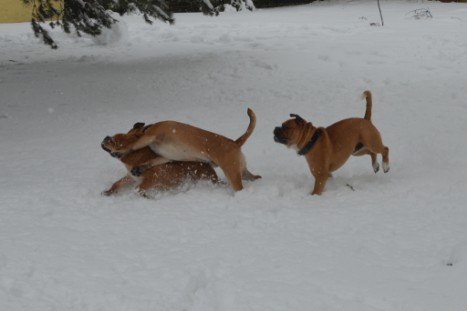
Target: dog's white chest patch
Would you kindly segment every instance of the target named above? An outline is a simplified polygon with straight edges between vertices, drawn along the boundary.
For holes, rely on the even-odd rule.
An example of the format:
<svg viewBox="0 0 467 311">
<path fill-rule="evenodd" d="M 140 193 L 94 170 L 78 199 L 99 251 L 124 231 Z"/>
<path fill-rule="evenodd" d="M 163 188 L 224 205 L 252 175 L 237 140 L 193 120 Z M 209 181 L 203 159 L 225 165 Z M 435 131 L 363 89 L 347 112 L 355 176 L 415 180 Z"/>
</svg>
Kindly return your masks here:
<svg viewBox="0 0 467 311">
<path fill-rule="evenodd" d="M 290 145 L 288 148 L 292 149 L 296 151 L 299 151 L 300 150 L 296 144 L 292 144 L 294 145 Z"/>
<path fill-rule="evenodd" d="M 209 162 L 210 160 L 206 157 L 204 153 L 195 151 L 188 146 L 178 146 L 173 144 L 167 143 L 159 143 L 157 144 L 151 144 L 150 146 L 153 151 L 165 158 L 173 160 L 182 161 L 204 161 Z"/>
</svg>

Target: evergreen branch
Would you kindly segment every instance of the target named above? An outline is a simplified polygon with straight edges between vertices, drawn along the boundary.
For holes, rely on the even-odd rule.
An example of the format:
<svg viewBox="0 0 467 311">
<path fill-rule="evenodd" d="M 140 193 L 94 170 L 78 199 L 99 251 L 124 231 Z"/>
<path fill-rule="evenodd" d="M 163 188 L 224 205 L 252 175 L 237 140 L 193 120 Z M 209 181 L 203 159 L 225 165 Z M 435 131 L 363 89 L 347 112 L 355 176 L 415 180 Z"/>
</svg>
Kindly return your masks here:
<svg viewBox="0 0 467 311">
<path fill-rule="evenodd" d="M 145 22 L 152 24 L 154 19 L 173 24 L 175 20 L 166 0 L 23 0 L 24 3 L 33 4 L 31 25 L 36 37 L 41 37 L 45 43 L 55 49 L 58 47 L 48 32 L 40 25 L 48 22 L 52 29 L 56 26 L 60 26 L 65 33 L 69 34 L 73 29 L 79 37 L 83 33 L 93 36 L 97 36 L 101 34 L 103 28 L 110 28 L 118 21 L 112 17 L 112 13 L 115 12 L 121 15 L 136 12 L 140 12 Z M 230 4 L 238 10 L 242 10 L 243 4 L 251 11 L 254 7 L 251 0 L 197 0 L 201 11 L 205 14 L 210 15 L 217 15 L 224 10 L 224 4 Z"/>
</svg>

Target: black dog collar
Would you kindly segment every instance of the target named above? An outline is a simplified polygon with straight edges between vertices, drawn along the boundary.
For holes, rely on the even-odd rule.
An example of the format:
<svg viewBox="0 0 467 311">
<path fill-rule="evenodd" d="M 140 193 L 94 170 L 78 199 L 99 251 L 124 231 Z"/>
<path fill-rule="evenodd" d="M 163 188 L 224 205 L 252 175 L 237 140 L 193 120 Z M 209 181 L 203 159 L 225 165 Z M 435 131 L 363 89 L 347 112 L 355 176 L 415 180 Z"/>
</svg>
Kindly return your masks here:
<svg viewBox="0 0 467 311">
<path fill-rule="evenodd" d="M 298 151 L 298 155 L 305 155 L 310 151 L 321 135 L 322 131 L 319 127 L 312 136 L 310 140 L 308 142 L 302 149 Z"/>
</svg>

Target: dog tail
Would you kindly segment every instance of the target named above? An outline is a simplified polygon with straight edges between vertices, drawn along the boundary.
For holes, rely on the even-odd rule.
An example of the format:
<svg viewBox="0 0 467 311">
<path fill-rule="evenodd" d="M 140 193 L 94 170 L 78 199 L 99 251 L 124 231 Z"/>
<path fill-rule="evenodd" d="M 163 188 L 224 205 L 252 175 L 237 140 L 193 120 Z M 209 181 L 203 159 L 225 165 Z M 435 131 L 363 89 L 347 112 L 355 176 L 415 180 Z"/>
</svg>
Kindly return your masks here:
<svg viewBox="0 0 467 311">
<path fill-rule="evenodd" d="M 364 119 L 369 120 L 371 120 L 372 108 L 372 95 L 370 91 L 369 90 L 365 90 L 362 95 L 362 99 L 366 99 L 366 109 L 364 117 Z"/>
<path fill-rule="evenodd" d="M 250 122 L 247 129 L 243 135 L 238 138 L 238 139 L 234 142 L 240 146 L 242 146 L 250 136 L 252 133 L 256 125 L 256 117 L 254 112 L 249 108 L 248 108 L 247 112 L 250 119 Z"/>
</svg>

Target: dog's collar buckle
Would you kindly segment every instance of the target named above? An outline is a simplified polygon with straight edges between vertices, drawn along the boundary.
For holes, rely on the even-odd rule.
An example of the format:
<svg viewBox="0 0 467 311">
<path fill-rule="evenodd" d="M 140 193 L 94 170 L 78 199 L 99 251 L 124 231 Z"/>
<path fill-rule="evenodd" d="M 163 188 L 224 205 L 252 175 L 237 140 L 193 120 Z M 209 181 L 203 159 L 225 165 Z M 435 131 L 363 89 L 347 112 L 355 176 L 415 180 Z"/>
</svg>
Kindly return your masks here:
<svg viewBox="0 0 467 311">
<path fill-rule="evenodd" d="M 312 149 L 314 145 L 317 141 L 321 135 L 322 131 L 319 127 L 312 136 L 310 140 L 308 142 L 302 149 L 298 151 L 298 155 L 306 155 Z"/>
</svg>

